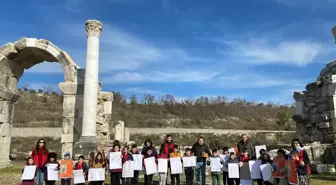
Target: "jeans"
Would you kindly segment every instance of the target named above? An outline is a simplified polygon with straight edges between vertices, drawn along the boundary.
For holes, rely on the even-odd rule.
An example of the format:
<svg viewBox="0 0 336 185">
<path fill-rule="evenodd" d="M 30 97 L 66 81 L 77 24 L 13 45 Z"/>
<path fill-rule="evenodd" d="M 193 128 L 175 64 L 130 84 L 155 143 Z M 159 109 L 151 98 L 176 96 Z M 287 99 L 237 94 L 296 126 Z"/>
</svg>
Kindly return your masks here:
<svg viewBox="0 0 336 185">
<path fill-rule="evenodd" d="M 134 173 L 134 177 L 132 179 L 132 185 L 138 185 L 138 183 L 139 171 L 136 171 L 135 169 Z"/>
<path fill-rule="evenodd" d="M 167 175 L 167 173 L 159 173 L 160 178 L 159 183 L 159 185 L 166 185 Z"/>
<path fill-rule="evenodd" d="M 206 166 L 205 162 L 197 162 L 196 167 L 196 178 L 197 184 L 205 185 L 206 176 L 205 171 Z M 202 184 L 200 181 L 200 176 L 202 176 Z"/>
<path fill-rule="evenodd" d="M 43 185 L 44 179 L 44 174 L 41 170 L 40 168 L 37 172 L 35 179 L 35 185 Z"/>
<path fill-rule="evenodd" d="M 110 177 L 111 175 L 111 180 L 110 178 L 111 182 L 111 185 L 120 185 L 120 181 L 122 177 L 122 172 L 111 172 Z"/>
<path fill-rule="evenodd" d="M 185 168 L 186 185 L 193 185 L 194 175 L 194 169 L 189 167 L 187 168 Z"/>
<path fill-rule="evenodd" d="M 69 178 L 66 178 L 68 179 L 61 179 L 61 185 L 71 185 L 71 180 L 73 179 Z"/>
<path fill-rule="evenodd" d="M 175 185 L 175 181 L 176 181 L 176 185 L 180 185 L 180 174 L 171 174 L 171 185 Z"/>
<path fill-rule="evenodd" d="M 220 174 L 211 174 L 212 178 L 212 185 L 220 185 Z"/>
<path fill-rule="evenodd" d="M 223 171 L 223 183 L 224 185 L 228 185 L 228 172 Z"/>
</svg>

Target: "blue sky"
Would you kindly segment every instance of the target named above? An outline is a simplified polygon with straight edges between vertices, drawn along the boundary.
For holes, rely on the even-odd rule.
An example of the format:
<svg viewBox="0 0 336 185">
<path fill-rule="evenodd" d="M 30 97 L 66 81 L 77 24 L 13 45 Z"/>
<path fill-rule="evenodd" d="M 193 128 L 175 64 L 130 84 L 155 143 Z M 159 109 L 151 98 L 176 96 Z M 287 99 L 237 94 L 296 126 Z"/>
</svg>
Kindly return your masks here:
<svg viewBox="0 0 336 185">
<path fill-rule="evenodd" d="M 85 20 L 90 19 L 98 19 L 105 25 L 101 36 L 100 55 L 100 80 L 105 91 L 119 91 L 126 95 L 150 93 L 157 96 L 169 93 L 180 99 L 191 97 L 225 95 L 231 99 L 237 97 L 260 102 L 290 103 L 294 101 L 292 97 L 294 91 L 304 90 L 306 84 L 315 80 L 325 65 L 332 60 L 336 52 L 336 47 L 331 31 L 332 27 L 336 25 L 334 10 L 336 0 L 237 0 L 233 1 L 225 0 L 103 0 L 96 1 L 78 0 L 40 1 L 36 0 L 18 2 L 6 0 L 2 2 L 2 9 L 0 13 L 1 33 L 0 43 L 14 42 L 22 37 L 35 37 L 49 40 L 69 54 L 80 67 L 85 68 L 86 43 Z M 47 84 L 52 84 L 56 87 L 59 82 L 63 81 L 63 73 L 60 64 L 45 62 L 27 70 L 18 85 L 38 88 Z"/>
</svg>

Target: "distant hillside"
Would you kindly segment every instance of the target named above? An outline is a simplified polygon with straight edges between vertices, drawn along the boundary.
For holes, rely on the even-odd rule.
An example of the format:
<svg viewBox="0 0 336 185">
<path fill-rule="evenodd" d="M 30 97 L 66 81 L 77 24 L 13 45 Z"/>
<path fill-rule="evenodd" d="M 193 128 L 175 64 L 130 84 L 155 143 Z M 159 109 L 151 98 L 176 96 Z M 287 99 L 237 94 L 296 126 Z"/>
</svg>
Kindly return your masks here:
<svg viewBox="0 0 336 185">
<path fill-rule="evenodd" d="M 121 94 L 115 91 L 114 96 L 112 121 L 123 120 L 127 127 L 169 127 L 198 128 L 231 129 L 246 129 L 253 130 L 257 129 L 270 130 L 293 130 L 296 126 L 290 119 L 294 112 L 294 107 L 290 106 L 276 105 L 271 103 L 265 104 L 258 104 L 241 99 L 235 99 L 229 102 L 225 96 L 219 96 L 215 98 L 201 97 L 194 99 L 188 99 L 178 103 L 172 95 L 167 95 L 160 97 L 155 97 L 149 94 L 138 97 L 134 95 L 127 99 Z M 14 127 L 38 127 L 42 126 L 55 127 L 62 127 L 63 97 L 54 91 L 43 89 L 36 90 L 24 88 L 18 90 L 23 94 L 15 108 Z"/>
</svg>

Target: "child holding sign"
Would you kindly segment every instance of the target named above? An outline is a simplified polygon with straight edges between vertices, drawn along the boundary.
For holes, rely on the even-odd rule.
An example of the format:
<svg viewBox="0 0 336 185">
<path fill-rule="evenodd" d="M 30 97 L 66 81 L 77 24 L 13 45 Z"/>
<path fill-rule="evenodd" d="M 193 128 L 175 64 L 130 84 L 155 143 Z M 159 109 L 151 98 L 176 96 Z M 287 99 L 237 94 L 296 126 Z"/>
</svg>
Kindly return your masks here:
<svg viewBox="0 0 336 185">
<path fill-rule="evenodd" d="M 160 179 L 159 181 L 159 185 L 166 185 L 167 177 L 167 172 L 165 173 L 160 172 L 159 175 Z M 162 147 L 161 146 L 159 154 L 157 155 L 157 159 L 167 159 L 168 161 L 168 157 L 165 153 L 165 149 Z"/>
<path fill-rule="evenodd" d="M 122 164 L 123 164 L 127 161 L 134 161 L 132 154 L 130 154 L 128 150 L 129 150 L 129 147 L 128 146 L 124 146 L 123 148 L 122 155 Z M 131 183 L 131 178 L 122 178 L 122 185 L 130 185 Z"/>
<path fill-rule="evenodd" d="M 300 153 L 297 151 L 292 151 L 291 154 L 291 159 L 295 161 L 296 167 L 296 171 L 299 178 L 299 185 L 309 185 L 310 183 L 310 181 L 308 173 L 308 169 L 307 164 L 305 164 L 303 160 L 300 160 Z"/>
<path fill-rule="evenodd" d="M 62 185 L 71 185 L 72 175 L 73 162 L 74 161 L 70 160 L 70 152 L 66 152 L 64 155 L 64 160 L 60 161 L 61 169 L 60 167 L 61 184 Z M 67 176 L 62 178 L 62 174 L 64 174 L 63 176 Z"/>
<path fill-rule="evenodd" d="M 186 183 L 186 185 L 193 185 L 194 173 L 194 167 L 184 167 L 185 171 Z M 186 157 L 190 157 L 191 155 L 191 150 L 190 148 L 186 148 L 185 153 L 184 157 L 185 156 Z"/>
<path fill-rule="evenodd" d="M 106 166 L 106 161 L 104 159 L 104 154 L 103 154 L 100 152 L 98 152 L 94 159 L 93 163 L 92 168 L 105 168 Z M 104 181 L 94 181 L 89 183 L 92 185 L 103 185 Z"/>
<path fill-rule="evenodd" d="M 176 179 L 176 184 L 179 185 L 180 185 L 180 174 L 171 174 L 171 185 L 175 185 L 175 181 Z M 178 145 L 174 145 L 174 149 L 172 153 L 170 153 L 170 158 L 178 157 L 179 159 L 181 156 L 181 155 L 178 148 Z"/>
<path fill-rule="evenodd" d="M 57 154 L 53 152 L 51 154 L 50 152 L 47 158 L 47 160 L 42 168 L 43 173 L 44 171 L 45 184 L 48 185 L 55 185 L 56 181 L 54 180 L 49 180 L 48 177 L 48 166 L 50 165 L 57 164 L 55 169 L 52 169 L 56 171 L 59 170 L 59 164 L 56 159 L 57 158 Z"/>
<path fill-rule="evenodd" d="M 132 179 L 132 185 L 138 185 L 139 170 L 134 170 L 134 177 Z M 131 148 L 131 154 L 140 154 L 138 150 L 137 149 L 137 145 L 135 144 L 133 144 Z"/>
<path fill-rule="evenodd" d="M 37 171 L 36 173 L 36 168 L 35 170 L 35 174 L 33 179 L 29 180 L 22 180 L 22 181 L 21 185 L 34 185 L 35 178 Z M 28 156 L 27 161 L 25 165 L 25 167 L 28 166 L 35 166 L 35 164 L 32 157 L 29 157 Z M 23 168 L 22 173 L 24 173 L 24 169 Z"/>
<path fill-rule="evenodd" d="M 87 179 L 88 171 L 89 167 L 88 166 L 84 161 L 84 156 L 82 155 L 78 157 L 78 161 L 74 166 L 74 170 L 83 170 L 83 172 L 85 179 Z M 76 184 L 79 185 L 84 185 L 84 183 L 82 184 Z"/>
</svg>

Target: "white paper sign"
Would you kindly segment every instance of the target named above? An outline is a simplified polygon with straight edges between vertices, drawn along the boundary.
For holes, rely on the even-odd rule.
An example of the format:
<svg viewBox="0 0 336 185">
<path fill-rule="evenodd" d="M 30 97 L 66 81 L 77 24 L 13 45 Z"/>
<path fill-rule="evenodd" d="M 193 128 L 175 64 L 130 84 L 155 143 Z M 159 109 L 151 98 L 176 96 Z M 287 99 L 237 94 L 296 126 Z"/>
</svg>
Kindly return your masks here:
<svg viewBox="0 0 336 185">
<path fill-rule="evenodd" d="M 257 159 L 260 157 L 260 151 L 261 149 L 265 149 L 266 151 L 266 145 L 258 145 L 260 146 L 255 146 L 256 155 Z"/>
<path fill-rule="evenodd" d="M 143 167 L 143 156 L 140 154 L 134 154 L 132 155 L 134 160 L 134 165 L 133 163 L 134 170 L 141 171 Z"/>
<path fill-rule="evenodd" d="M 81 184 L 85 183 L 85 179 L 83 170 L 73 170 L 74 184 Z"/>
<path fill-rule="evenodd" d="M 251 180 L 242 180 L 241 178 L 240 183 L 240 185 L 253 185 L 253 181 Z"/>
<path fill-rule="evenodd" d="M 183 173 L 181 158 L 179 157 L 173 157 L 175 158 L 170 158 L 170 162 L 171 174 L 179 174 Z"/>
<path fill-rule="evenodd" d="M 36 167 L 35 165 L 33 166 L 26 166 L 24 169 L 21 180 L 30 180 L 34 179 L 36 172 Z"/>
<path fill-rule="evenodd" d="M 91 168 L 89 169 L 88 180 L 89 182 L 96 181 L 105 181 L 105 169 L 103 168 Z"/>
<path fill-rule="evenodd" d="M 239 178 L 239 167 L 237 163 L 228 163 L 228 174 L 229 178 Z"/>
<path fill-rule="evenodd" d="M 221 158 L 223 162 L 222 169 L 221 170 L 225 172 L 228 172 L 228 169 L 226 165 L 227 163 L 228 158 L 229 160 L 229 155 L 220 155 L 220 159 Z"/>
<path fill-rule="evenodd" d="M 50 181 L 57 181 L 58 179 L 58 172 L 57 170 L 58 164 L 47 164 L 47 180 Z"/>
<path fill-rule="evenodd" d="M 236 155 L 235 150 L 234 148 L 231 148 L 228 150 L 230 154 L 231 152 L 235 153 Z"/>
<path fill-rule="evenodd" d="M 110 152 L 109 159 L 109 169 L 122 169 L 122 159 L 121 152 Z"/>
<path fill-rule="evenodd" d="M 261 173 L 260 166 L 262 162 L 261 160 L 256 160 L 258 161 L 249 161 L 249 166 L 251 174 L 251 179 L 262 179 Z"/>
<path fill-rule="evenodd" d="M 183 162 L 183 167 L 196 167 L 196 156 L 191 156 L 189 157 L 184 157 L 182 158 Z"/>
<path fill-rule="evenodd" d="M 210 166 L 211 172 L 221 172 L 222 167 L 221 163 L 220 158 L 211 157 L 210 160 Z"/>
<path fill-rule="evenodd" d="M 168 159 L 158 159 L 158 173 L 167 173 L 168 171 Z"/>
<path fill-rule="evenodd" d="M 133 178 L 134 176 L 134 161 L 127 161 L 123 164 L 122 177 L 123 178 Z"/>
<path fill-rule="evenodd" d="M 271 181 L 272 179 L 272 174 L 271 165 L 269 164 L 262 164 L 264 165 L 260 165 L 260 169 L 262 173 L 263 181 Z"/>
<path fill-rule="evenodd" d="M 155 158 L 153 157 L 148 157 L 150 158 L 145 158 L 144 161 L 146 174 L 149 175 L 157 173 L 157 166 L 155 160 Z"/>
</svg>

